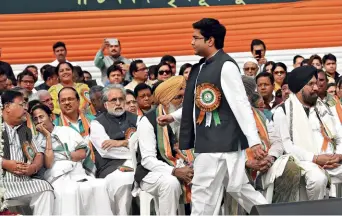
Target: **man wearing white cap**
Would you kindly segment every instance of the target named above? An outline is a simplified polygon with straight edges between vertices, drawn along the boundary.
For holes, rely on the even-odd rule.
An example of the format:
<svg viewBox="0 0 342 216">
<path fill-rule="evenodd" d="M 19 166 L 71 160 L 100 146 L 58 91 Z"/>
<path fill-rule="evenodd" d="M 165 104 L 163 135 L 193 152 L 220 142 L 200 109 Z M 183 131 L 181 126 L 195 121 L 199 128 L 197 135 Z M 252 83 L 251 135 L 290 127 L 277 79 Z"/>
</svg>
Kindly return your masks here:
<svg viewBox="0 0 342 216">
<path fill-rule="evenodd" d="M 256 59 L 252 58 L 248 58 L 244 63 L 243 67 L 244 75 L 251 77 L 255 77 L 259 69 L 258 62 L 257 63 Z"/>
<path fill-rule="evenodd" d="M 106 84 L 107 80 L 108 80 L 107 75 L 107 69 L 117 61 L 120 61 L 125 63 L 126 64 L 121 67 L 123 67 L 127 70 L 124 71 L 127 71 L 129 67 L 130 61 L 122 56 L 121 55 L 121 45 L 119 40 L 115 38 L 110 38 L 112 39 L 104 39 L 103 43 L 100 50 L 97 53 L 95 57 L 94 62 L 95 66 L 99 68 L 101 71 L 101 77 L 103 84 Z M 130 76 L 129 73 L 126 73 L 125 78 L 125 80 L 130 80 Z M 107 56 L 104 55 L 104 51 L 107 49 L 109 55 Z"/>
</svg>

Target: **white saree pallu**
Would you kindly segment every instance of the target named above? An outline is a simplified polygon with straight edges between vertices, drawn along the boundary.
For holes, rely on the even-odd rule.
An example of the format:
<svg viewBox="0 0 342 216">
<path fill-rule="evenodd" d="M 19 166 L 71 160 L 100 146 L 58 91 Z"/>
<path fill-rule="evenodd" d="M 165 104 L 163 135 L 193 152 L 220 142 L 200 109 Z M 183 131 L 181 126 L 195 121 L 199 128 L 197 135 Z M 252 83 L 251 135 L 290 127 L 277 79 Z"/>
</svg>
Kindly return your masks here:
<svg viewBox="0 0 342 216">
<path fill-rule="evenodd" d="M 69 161 L 55 161 L 53 169 L 57 170 L 57 173 L 50 172 L 51 175 L 66 171 L 66 173 L 60 176 L 51 183 L 54 188 L 56 197 L 54 207 L 54 214 L 59 215 L 112 215 L 105 179 L 96 179 L 93 177 L 87 175 L 82 167 L 81 163 L 77 163 Z M 69 162 L 73 163 L 70 167 L 68 164 Z M 67 166 L 66 170 L 62 169 Z M 69 169 L 73 166 L 72 170 Z"/>
<path fill-rule="evenodd" d="M 95 179 L 93 176 L 86 173 L 84 160 L 76 162 L 71 160 L 71 152 L 81 149 L 85 149 L 88 152 L 88 146 L 77 132 L 68 127 L 61 127 L 55 126 L 55 127 L 52 133 L 52 147 L 54 154 L 54 162 L 51 169 L 48 169 L 45 173 L 44 178 L 50 182 L 54 188 L 56 198 L 54 206 L 54 214 L 59 215 L 112 215 L 110 204 L 110 200 L 108 195 L 106 183 L 104 179 Z M 39 134 L 36 139 L 44 142 L 43 150 L 46 148 L 43 135 Z"/>
</svg>

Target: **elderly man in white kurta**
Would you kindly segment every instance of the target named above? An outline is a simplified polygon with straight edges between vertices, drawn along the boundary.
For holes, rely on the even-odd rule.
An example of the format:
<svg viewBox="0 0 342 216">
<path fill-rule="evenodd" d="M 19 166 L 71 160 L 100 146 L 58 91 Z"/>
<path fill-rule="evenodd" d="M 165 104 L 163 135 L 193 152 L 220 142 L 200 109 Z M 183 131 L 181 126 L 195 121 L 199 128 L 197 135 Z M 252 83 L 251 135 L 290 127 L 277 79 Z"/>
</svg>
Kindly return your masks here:
<svg viewBox="0 0 342 216">
<path fill-rule="evenodd" d="M 108 185 L 110 198 L 112 202 L 112 210 L 115 215 L 126 215 L 130 214 L 131 202 L 132 198 L 131 191 L 134 178 L 133 166 L 130 151 L 128 147 L 128 142 L 132 135 L 136 130 L 138 119 L 137 115 L 125 111 L 125 104 L 126 92 L 122 86 L 118 84 L 113 84 L 104 88 L 103 93 L 103 102 L 107 112 L 103 113 L 91 122 L 90 138 L 95 149 L 95 162 L 97 170 L 96 176 L 99 178 L 105 178 Z"/>
<path fill-rule="evenodd" d="M 307 195 L 310 200 L 321 199 L 324 197 L 328 180 L 326 172 L 335 177 L 341 178 L 342 171 L 339 163 L 342 159 L 341 154 L 341 147 L 342 143 L 341 130 L 329 108 L 320 100 L 317 101 L 318 96 L 317 91 L 317 70 L 311 66 L 304 66 L 293 70 L 290 74 L 288 82 L 291 93 L 289 99 L 282 105 L 276 109 L 273 117 L 276 130 L 280 133 L 286 153 L 293 155 L 300 161 L 299 165 L 303 168 L 306 182 Z"/>
</svg>

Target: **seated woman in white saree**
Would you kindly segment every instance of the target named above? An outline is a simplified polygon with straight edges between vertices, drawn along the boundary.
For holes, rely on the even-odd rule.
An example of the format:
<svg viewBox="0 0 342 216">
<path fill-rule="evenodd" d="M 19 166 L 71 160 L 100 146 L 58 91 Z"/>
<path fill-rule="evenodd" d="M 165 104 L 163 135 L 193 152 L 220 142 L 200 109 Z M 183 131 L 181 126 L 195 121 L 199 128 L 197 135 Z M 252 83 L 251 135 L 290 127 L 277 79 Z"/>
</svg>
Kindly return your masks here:
<svg viewBox="0 0 342 216">
<path fill-rule="evenodd" d="M 47 169 L 44 176 L 45 179 L 52 184 L 56 196 L 54 208 L 54 214 L 59 215 L 112 215 L 106 184 L 104 179 L 95 179 L 92 173 L 94 166 L 89 156 L 89 149 L 80 134 L 68 127 L 54 126 L 52 122 L 52 114 L 49 108 L 41 103 L 32 108 L 31 113 L 35 126 L 40 133 L 35 137 L 37 144 L 40 144 L 45 153 L 45 166 Z"/>
</svg>

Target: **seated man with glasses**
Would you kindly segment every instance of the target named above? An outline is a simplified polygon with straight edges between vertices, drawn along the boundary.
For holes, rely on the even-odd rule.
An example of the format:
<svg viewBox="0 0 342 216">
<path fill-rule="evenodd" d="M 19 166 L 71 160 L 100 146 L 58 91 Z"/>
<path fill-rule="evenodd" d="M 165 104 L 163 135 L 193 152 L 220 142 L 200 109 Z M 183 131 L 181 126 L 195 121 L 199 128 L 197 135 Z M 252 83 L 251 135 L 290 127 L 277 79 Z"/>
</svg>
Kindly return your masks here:
<svg viewBox="0 0 342 216">
<path fill-rule="evenodd" d="M 131 190 L 134 179 L 133 167 L 131 153 L 128 147 L 128 144 L 131 137 L 136 130 L 139 117 L 135 114 L 125 111 L 126 97 L 126 92 L 122 85 L 116 84 L 106 86 L 103 90 L 103 102 L 107 112 L 104 112 L 91 122 L 91 128 L 90 137 L 94 147 L 95 157 L 95 164 L 97 169 L 96 176 L 98 178 L 104 178 L 108 185 L 109 194 L 112 204 L 112 210 L 115 215 L 130 215 L 131 201 L 132 199 Z"/>
<path fill-rule="evenodd" d="M 70 127 L 80 134 L 88 145 L 90 150 L 90 159 L 95 163 L 95 158 L 93 150 L 92 145 L 89 138 L 90 122 L 96 117 L 89 114 L 82 113 L 79 109 L 80 103 L 80 97 L 76 90 L 72 87 L 65 87 L 59 91 L 58 96 L 58 100 L 61 111 L 60 115 L 55 118 L 54 123 L 55 126 L 66 126 Z M 95 173 L 95 166 L 93 171 Z"/>
<path fill-rule="evenodd" d="M 138 107 L 137 114 L 138 116 L 142 116 L 152 109 L 152 105 L 153 99 L 152 94 L 152 90 L 150 86 L 144 83 L 141 83 L 137 85 L 134 90 L 134 94 L 136 95 L 137 99 L 137 103 Z"/>
<path fill-rule="evenodd" d="M 4 130 L 3 135 L 3 154 L 1 158 L 3 172 L 3 183 L 5 190 L 4 199 L 8 200 L 13 199 L 28 203 L 33 210 L 33 215 L 53 215 L 54 198 L 53 189 L 49 183 L 43 180 L 40 180 L 37 174 L 43 166 L 43 151 L 32 139 L 32 134 L 29 128 L 27 128 L 25 124 L 26 116 L 26 103 L 21 92 L 8 90 L 4 92 L 1 97 Z"/>
<path fill-rule="evenodd" d="M 24 88 L 16 86 L 16 87 L 13 88 L 12 91 L 20 92 L 23 96 L 24 103 L 24 107 L 26 111 L 28 110 L 29 94 L 28 90 Z M 26 112 L 25 115 L 26 126 L 30 129 L 32 134 L 35 135 L 37 134 L 37 131 L 34 124 L 33 123 L 31 115 L 30 116 L 29 112 Z M 32 101 L 32 96 L 31 99 Z"/>
<path fill-rule="evenodd" d="M 33 73 L 28 70 L 24 70 L 24 71 L 18 74 L 17 78 L 18 82 L 18 86 L 23 88 L 27 90 L 30 96 L 37 91 L 34 89 L 34 85 L 37 80 Z"/>
<path fill-rule="evenodd" d="M 126 101 L 125 110 L 132 113 L 137 114 L 138 108 L 136 97 L 135 93 L 134 92 L 130 90 L 126 90 Z"/>
<path fill-rule="evenodd" d="M 133 78 L 131 82 L 125 86 L 125 89 L 130 89 L 128 90 L 134 91 L 135 87 L 139 84 L 142 83 L 146 83 L 146 84 L 151 86 L 153 83 L 152 81 L 148 80 L 148 69 L 145 64 L 142 60 L 134 60 L 130 65 L 129 71 L 131 74 L 131 75 Z"/>
</svg>

